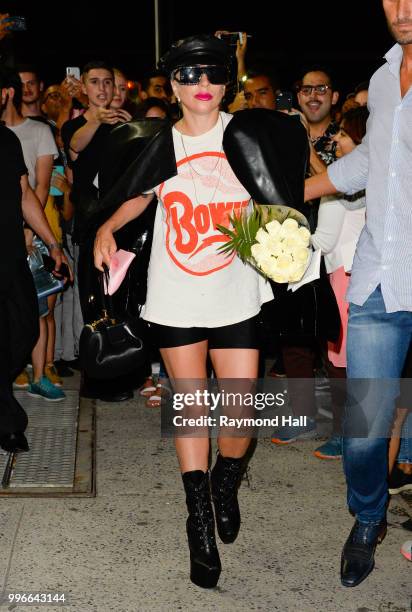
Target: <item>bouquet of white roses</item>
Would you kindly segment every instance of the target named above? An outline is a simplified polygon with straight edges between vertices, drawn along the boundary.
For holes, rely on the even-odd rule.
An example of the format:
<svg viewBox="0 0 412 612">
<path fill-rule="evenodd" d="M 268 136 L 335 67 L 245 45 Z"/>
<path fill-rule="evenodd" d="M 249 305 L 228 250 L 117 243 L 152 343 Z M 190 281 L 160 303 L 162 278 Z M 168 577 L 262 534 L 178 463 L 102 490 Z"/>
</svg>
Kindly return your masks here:
<svg viewBox="0 0 412 612">
<path fill-rule="evenodd" d="M 310 233 L 307 220 L 298 210 L 282 205 L 263 205 L 255 204 L 254 210 L 250 215 L 244 211 L 238 216 L 234 216 L 230 219 L 233 229 L 219 225 L 218 229 L 229 238 L 228 242 L 219 249 L 229 254 L 236 252 L 243 262 L 248 262 L 261 272 L 265 276 L 278 283 L 296 282 L 301 280 L 310 263 L 312 251 L 310 244 Z"/>
</svg>

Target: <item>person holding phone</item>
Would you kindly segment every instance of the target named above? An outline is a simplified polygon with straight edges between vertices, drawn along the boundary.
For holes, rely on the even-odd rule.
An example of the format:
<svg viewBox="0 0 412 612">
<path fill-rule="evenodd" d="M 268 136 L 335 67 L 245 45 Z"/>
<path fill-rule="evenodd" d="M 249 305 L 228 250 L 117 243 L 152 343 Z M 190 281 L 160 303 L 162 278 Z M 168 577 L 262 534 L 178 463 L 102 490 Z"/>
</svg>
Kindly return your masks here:
<svg viewBox="0 0 412 612">
<path fill-rule="evenodd" d="M 97 279 L 96 271 L 90 264 L 94 238 L 94 229 L 87 228 L 81 221 L 82 205 L 88 198 L 98 198 L 98 174 L 103 162 L 104 151 L 111 131 L 117 124 L 128 122 L 129 114 L 120 108 L 111 108 L 115 89 L 115 77 L 113 68 L 102 61 L 94 61 L 84 66 L 82 76 L 82 91 L 88 97 L 89 105 L 87 110 L 81 115 L 65 123 L 62 127 L 61 133 L 69 165 L 73 173 L 73 183 L 71 197 L 74 207 L 74 222 L 72 240 L 76 246 L 77 260 L 76 266 L 81 308 L 84 322 L 93 322 L 96 318 L 96 304 L 90 301 L 89 296 L 94 292 Z M 109 381 L 99 381 L 86 377 L 81 392 L 83 396 L 97 398 L 110 402 L 125 401 L 133 397 L 132 384 L 128 377 L 122 377 Z"/>
</svg>

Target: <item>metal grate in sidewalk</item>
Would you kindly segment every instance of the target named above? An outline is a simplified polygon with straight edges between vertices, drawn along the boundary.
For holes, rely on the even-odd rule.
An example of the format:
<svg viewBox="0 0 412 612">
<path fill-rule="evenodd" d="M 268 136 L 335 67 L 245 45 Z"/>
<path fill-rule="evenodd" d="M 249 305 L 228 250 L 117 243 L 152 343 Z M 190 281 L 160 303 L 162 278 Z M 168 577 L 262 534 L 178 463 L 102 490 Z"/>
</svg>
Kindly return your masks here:
<svg viewBox="0 0 412 612">
<path fill-rule="evenodd" d="M 66 399 L 62 402 L 49 403 L 39 398 L 33 398 L 23 391 L 15 391 L 15 396 L 27 412 L 29 423 L 26 434 L 30 448 L 29 452 L 15 455 L 12 465 L 11 476 L 7 485 L 0 489 L 0 495 L 29 495 L 51 496 L 68 495 L 80 495 L 89 496 L 94 495 L 94 438 L 95 410 L 94 403 L 87 400 L 82 400 L 80 406 L 78 390 L 66 390 Z M 0 478 L 7 468 L 8 455 L 0 455 Z"/>
<path fill-rule="evenodd" d="M 49 403 L 40 398 L 32 398 L 23 391 L 17 391 L 15 395 L 26 411 L 29 419 L 29 426 L 27 430 L 27 436 L 31 452 L 19 455 L 10 483 L 10 488 L 23 487 L 68 487 L 72 488 L 75 468 L 78 409 L 78 393 L 74 391 L 67 391 L 67 397 L 63 402 Z"/>
</svg>

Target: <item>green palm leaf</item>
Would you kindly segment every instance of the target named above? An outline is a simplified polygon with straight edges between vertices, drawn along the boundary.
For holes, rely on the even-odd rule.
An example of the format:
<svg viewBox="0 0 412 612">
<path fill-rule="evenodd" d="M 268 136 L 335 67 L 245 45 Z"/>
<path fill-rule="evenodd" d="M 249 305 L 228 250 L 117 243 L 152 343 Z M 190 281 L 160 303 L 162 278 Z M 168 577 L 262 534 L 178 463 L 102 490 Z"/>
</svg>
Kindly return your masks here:
<svg viewBox="0 0 412 612">
<path fill-rule="evenodd" d="M 229 241 L 219 248 L 220 251 L 229 255 L 236 252 L 244 263 L 251 257 L 251 247 L 256 241 L 255 237 L 261 225 L 260 214 L 258 210 L 254 210 L 251 214 L 247 215 L 245 212 L 240 215 L 235 215 L 229 218 L 233 229 L 220 225 L 216 227 L 225 235 L 229 237 Z"/>
</svg>

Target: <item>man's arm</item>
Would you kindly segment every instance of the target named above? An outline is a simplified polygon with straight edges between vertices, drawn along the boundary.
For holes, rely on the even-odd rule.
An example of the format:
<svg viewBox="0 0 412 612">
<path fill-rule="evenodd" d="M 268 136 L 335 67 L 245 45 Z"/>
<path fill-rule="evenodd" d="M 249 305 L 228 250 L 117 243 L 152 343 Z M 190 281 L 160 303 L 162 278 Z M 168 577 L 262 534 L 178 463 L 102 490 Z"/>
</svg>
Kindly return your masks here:
<svg viewBox="0 0 412 612">
<path fill-rule="evenodd" d="M 304 198 L 305 202 L 311 200 L 327 195 L 332 195 L 338 191 L 332 183 L 329 178 L 327 171 L 316 175 L 315 175 L 305 180 L 305 185 Z"/>
<path fill-rule="evenodd" d="M 79 153 L 86 148 L 93 138 L 101 123 L 96 120 L 88 120 L 85 125 L 78 129 L 73 135 L 68 143 L 70 160 L 75 161 L 77 158 Z"/>
<path fill-rule="evenodd" d="M 326 195 L 331 195 L 338 192 L 351 195 L 366 188 L 369 164 L 368 140 L 367 133 L 360 145 L 359 145 L 350 153 L 328 166 L 327 171 L 309 178 L 305 182 L 305 201 Z"/>
<path fill-rule="evenodd" d="M 36 182 L 35 193 L 40 201 L 44 209 L 46 205 L 49 193 L 51 176 L 53 168 L 53 155 L 42 155 L 37 158 L 36 163 L 35 172 L 36 178 Z"/>
<path fill-rule="evenodd" d="M 38 198 L 29 185 L 27 175 L 22 175 L 21 179 L 22 199 L 22 208 L 23 216 L 26 222 L 42 240 L 47 246 L 51 256 L 54 260 L 56 264 L 55 271 L 58 272 L 62 262 L 68 263 L 60 248 L 48 222 L 41 204 Z"/>
<path fill-rule="evenodd" d="M 93 115 L 88 118 L 86 124 L 84 125 L 75 132 L 71 138 L 69 145 L 69 152 L 71 160 L 74 161 L 77 159 L 79 153 L 85 149 L 91 141 L 100 125 L 105 124 L 114 125 L 120 121 L 123 122 L 128 121 L 122 114 L 121 108 L 120 110 L 112 109 L 98 108 L 92 113 L 89 108 L 89 112 Z"/>
</svg>

